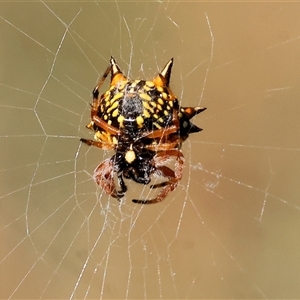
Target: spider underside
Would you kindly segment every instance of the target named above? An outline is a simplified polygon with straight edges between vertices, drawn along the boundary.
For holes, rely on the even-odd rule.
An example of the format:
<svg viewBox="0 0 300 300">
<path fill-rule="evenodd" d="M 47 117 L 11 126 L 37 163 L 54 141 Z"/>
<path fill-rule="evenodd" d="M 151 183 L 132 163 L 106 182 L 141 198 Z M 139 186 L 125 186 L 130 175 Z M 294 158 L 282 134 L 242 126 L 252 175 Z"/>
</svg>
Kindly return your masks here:
<svg viewBox="0 0 300 300">
<path fill-rule="evenodd" d="M 89 146 L 95 146 L 102 149 L 116 151 L 113 156 L 103 161 L 94 171 L 94 180 L 107 194 L 119 200 L 125 195 L 127 188 L 123 178 L 132 180 L 145 185 L 150 183 L 151 177 L 156 175 L 163 177 L 167 180 L 150 186 L 151 189 L 162 188 L 154 199 L 147 199 L 141 200 L 135 199 L 131 200 L 136 203 L 147 204 L 161 202 L 172 191 L 176 188 L 182 177 L 184 162 L 184 156 L 180 149 L 183 142 L 188 138 L 189 134 L 201 131 L 202 129 L 193 124 L 190 119 L 207 108 L 201 107 L 180 107 L 178 101 L 169 86 L 173 59 L 169 61 L 160 73 L 152 81 L 138 80 L 129 80 L 123 74 L 113 57 L 111 57 L 109 66 L 93 91 L 93 101 L 91 105 L 91 121 L 86 127 L 94 132 L 94 139 L 80 139 Z M 110 89 L 103 94 L 99 95 L 99 89 L 110 72 L 111 74 Z M 175 159 L 174 171 L 165 165 L 170 158 Z M 117 190 L 115 183 L 116 174 L 120 190 Z"/>
</svg>

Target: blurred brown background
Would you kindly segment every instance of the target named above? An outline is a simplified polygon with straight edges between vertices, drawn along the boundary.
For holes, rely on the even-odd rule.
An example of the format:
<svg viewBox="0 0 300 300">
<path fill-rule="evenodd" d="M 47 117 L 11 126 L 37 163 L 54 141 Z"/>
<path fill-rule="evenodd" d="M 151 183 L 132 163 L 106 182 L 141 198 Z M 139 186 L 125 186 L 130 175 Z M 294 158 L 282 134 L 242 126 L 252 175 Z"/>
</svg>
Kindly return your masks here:
<svg viewBox="0 0 300 300">
<path fill-rule="evenodd" d="M 300 246 L 299 232 L 300 224 L 300 157 L 299 124 L 300 102 L 300 36 L 299 3 L 167 2 L 163 1 L 115 2 L 24 2 L 1 2 L 0 87 L 1 96 L 0 125 L 1 200 L 0 298 L 259 298 L 299 298 Z M 183 181 L 160 205 L 144 206 L 133 204 L 130 200 L 141 193 L 147 196 L 148 190 L 130 182 L 126 199 L 121 204 L 101 192 L 90 178 L 95 167 L 106 157 L 113 154 L 79 144 L 79 137 L 91 138 L 91 133 L 84 127 L 89 121 L 89 105 L 92 89 L 108 65 L 111 54 L 115 57 L 122 70 L 132 78 L 151 79 L 172 56 L 175 60 L 171 85 L 183 105 L 204 106 L 209 109 L 194 119 L 195 123 L 205 130 L 192 136 L 182 147 L 186 158 Z"/>
</svg>

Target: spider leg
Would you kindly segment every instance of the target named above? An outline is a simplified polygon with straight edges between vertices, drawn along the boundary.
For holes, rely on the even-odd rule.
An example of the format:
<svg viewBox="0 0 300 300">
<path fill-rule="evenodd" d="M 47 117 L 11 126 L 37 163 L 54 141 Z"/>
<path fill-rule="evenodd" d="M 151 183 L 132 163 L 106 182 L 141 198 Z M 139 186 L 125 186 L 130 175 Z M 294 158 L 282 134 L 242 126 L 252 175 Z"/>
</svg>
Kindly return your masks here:
<svg viewBox="0 0 300 300">
<path fill-rule="evenodd" d="M 116 188 L 114 178 L 114 172 L 115 174 L 114 165 L 114 161 L 110 158 L 109 158 L 105 160 L 94 170 L 94 173 L 93 178 L 97 185 L 99 185 L 105 193 L 119 200 L 123 197 L 127 189 L 127 188 L 122 178 L 122 173 L 118 174 L 118 179 L 121 189 L 121 191 L 117 191 Z"/>
<path fill-rule="evenodd" d="M 152 188 L 163 187 L 156 197 L 156 198 L 149 200 L 139 200 L 135 199 L 131 200 L 135 203 L 144 204 L 151 204 L 163 201 L 166 196 L 177 187 L 178 184 L 182 177 L 183 170 L 184 158 L 183 154 L 180 150 L 176 149 L 173 149 L 160 152 L 154 157 L 154 161 L 157 166 L 155 173 L 168 178 L 168 181 L 151 186 Z M 160 164 L 171 157 L 176 157 L 175 170 L 173 171 L 169 168 Z"/>
<path fill-rule="evenodd" d="M 127 191 L 127 187 L 125 183 L 124 182 L 122 174 L 122 173 L 121 171 L 118 175 L 118 181 L 120 188 L 121 186 L 121 191 L 116 192 L 119 194 L 117 195 L 121 195 L 120 198 L 124 196 L 125 192 Z"/>
<path fill-rule="evenodd" d="M 110 125 L 107 123 L 102 119 L 98 116 L 97 117 L 97 112 L 92 112 L 92 121 L 99 127 L 100 127 L 111 134 L 111 135 L 115 135 L 115 136 L 120 134 L 120 130 L 111 125 Z"/>
<path fill-rule="evenodd" d="M 165 151 L 171 149 L 173 149 L 181 145 L 181 141 L 180 138 L 178 138 L 171 142 L 165 143 L 154 143 L 149 145 L 145 145 L 145 147 L 148 151 L 149 150 L 157 152 L 160 151 Z"/>
<path fill-rule="evenodd" d="M 159 175 L 160 176 L 166 177 L 170 180 L 172 180 L 172 178 L 175 178 L 175 174 L 173 170 L 172 171 L 169 167 L 163 166 L 159 166 L 161 167 L 157 167 L 157 169 L 155 173 Z M 156 184 L 150 186 L 151 189 L 162 187 L 163 187 L 169 184 L 169 181 L 164 181 L 166 182 L 163 182 Z"/>
<path fill-rule="evenodd" d="M 99 79 L 98 84 L 94 89 L 93 92 L 93 101 L 91 104 L 91 117 L 93 120 L 93 116 L 96 115 L 97 115 L 98 109 L 100 102 L 101 98 L 99 96 L 99 89 L 104 82 L 105 80 L 112 68 L 112 66 L 109 66 L 106 70 L 102 77 Z"/>
<path fill-rule="evenodd" d="M 81 138 L 80 141 L 90 146 L 95 146 L 99 148 L 107 150 L 114 149 L 115 145 L 113 144 L 103 142 L 99 141 L 97 141 L 86 139 Z"/>
<path fill-rule="evenodd" d="M 95 94 L 99 89 L 101 87 L 105 80 L 112 68 L 111 64 L 106 70 L 98 82 L 98 84 L 96 88 L 94 89 L 93 94 L 94 98 L 97 98 Z"/>
<path fill-rule="evenodd" d="M 151 132 L 147 132 L 143 137 L 150 138 L 161 138 L 165 136 L 169 135 L 176 132 L 178 130 L 178 126 L 174 125 L 170 126 L 168 127 L 170 128 L 163 128 L 155 130 Z"/>
<path fill-rule="evenodd" d="M 114 166 L 113 161 L 109 158 L 105 160 L 94 170 L 94 174 L 93 178 L 97 185 L 99 185 L 103 190 L 105 192 L 115 198 L 119 198 L 118 193 L 115 187 L 114 176 Z"/>
</svg>

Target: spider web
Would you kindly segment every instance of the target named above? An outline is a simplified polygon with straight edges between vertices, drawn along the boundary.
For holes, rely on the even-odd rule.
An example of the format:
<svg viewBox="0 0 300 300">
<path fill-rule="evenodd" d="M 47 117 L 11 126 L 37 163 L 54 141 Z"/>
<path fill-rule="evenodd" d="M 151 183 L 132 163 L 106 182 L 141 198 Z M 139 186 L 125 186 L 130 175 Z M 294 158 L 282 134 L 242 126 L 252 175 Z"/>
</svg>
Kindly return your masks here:
<svg viewBox="0 0 300 300">
<path fill-rule="evenodd" d="M 299 3 L 214 3 L 167 1 L 139 2 L 68 2 L 0 2 L 1 31 L 1 108 L 0 112 L 1 162 L 1 246 L 0 259 L 1 277 L 0 298 L 12 299 L 19 298 L 120 298 L 124 299 L 177 298 L 299 298 L 299 233 L 300 207 L 299 76 L 300 23 L 298 15 Z M 147 206 L 131 203 L 132 198 L 150 197 L 148 188 L 129 182 L 126 197 L 121 203 L 103 194 L 91 178 L 95 167 L 113 153 L 79 144 L 80 137 L 91 138 L 91 133 L 85 127 L 90 117 L 91 91 L 107 66 L 112 54 L 122 69 L 130 78 L 151 79 L 171 57 L 175 58 L 171 86 L 183 105 L 208 107 L 207 111 L 195 118 L 195 123 L 204 129 L 201 133 L 192 135 L 183 147 L 185 159 L 184 177 L 177 189 L 161 203 Z M 105 81 L 102 90 L 109 85 Z"/>
</svg>

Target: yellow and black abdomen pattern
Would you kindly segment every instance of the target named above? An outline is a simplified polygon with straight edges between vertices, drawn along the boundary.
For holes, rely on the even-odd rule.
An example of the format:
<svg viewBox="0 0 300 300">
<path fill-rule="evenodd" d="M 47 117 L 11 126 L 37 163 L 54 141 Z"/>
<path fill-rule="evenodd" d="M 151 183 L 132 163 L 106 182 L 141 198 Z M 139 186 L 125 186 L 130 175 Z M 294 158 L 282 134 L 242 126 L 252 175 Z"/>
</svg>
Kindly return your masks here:
<svg viewBox="0 0 300 300">
<path fill-rule="evenodd" d="M 116 85 L 112 85 L 108 91 L 102 95 L 97 115 L 107 123 L 119 129 L 123 129 L 127 131 L 140 131 L 142 132 L 165 128 L 172 125 L 173 109 L 178 109 L 178 100 L 167 87 L 156 86 L 153 81 L 138 80 L 132 81 L 119 81 Z"/>
</svg>

